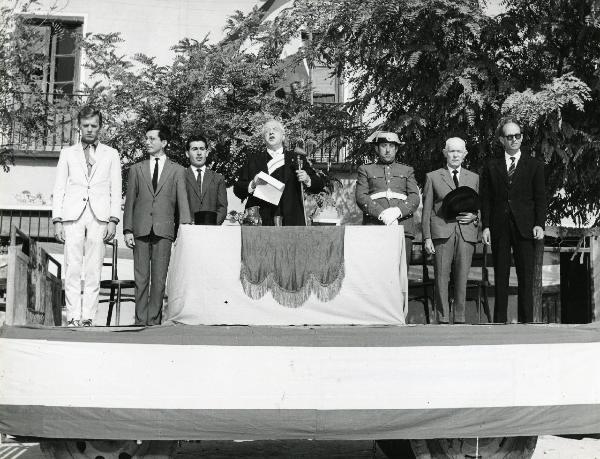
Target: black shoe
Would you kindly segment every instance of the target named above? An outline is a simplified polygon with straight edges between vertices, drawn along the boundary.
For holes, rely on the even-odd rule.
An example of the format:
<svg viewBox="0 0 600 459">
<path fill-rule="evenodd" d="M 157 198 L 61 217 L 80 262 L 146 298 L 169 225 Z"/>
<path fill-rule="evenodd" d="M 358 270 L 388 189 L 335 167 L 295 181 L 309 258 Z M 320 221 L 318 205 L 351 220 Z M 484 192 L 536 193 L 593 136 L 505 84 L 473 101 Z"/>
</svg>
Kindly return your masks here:
<svg viewBox="0 0 600 459">
<path fill-rule="evenodd" d="M 79 320 L 71 319 L 67 322 L 67 327 L 80 327 L 81 325 L 80 321 Z"/>
<path fill-rule="evenodd" d="M 91 327 L 92 325 L 92 320 L 90 319 L 86 319 L 81 322 L 81 326 L 86 327 Z"/>
</svg>

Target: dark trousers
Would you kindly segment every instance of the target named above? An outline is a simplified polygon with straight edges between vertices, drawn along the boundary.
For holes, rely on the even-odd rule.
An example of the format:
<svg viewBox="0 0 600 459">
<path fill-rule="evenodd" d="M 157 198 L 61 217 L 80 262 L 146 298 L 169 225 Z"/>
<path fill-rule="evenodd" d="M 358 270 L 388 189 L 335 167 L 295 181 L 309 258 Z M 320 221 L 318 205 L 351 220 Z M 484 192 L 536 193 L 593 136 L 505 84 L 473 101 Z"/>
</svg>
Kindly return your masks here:
<svg viewBox="0 0 600 459">
<path fill-rule="evenodd" d="M 535 244 L 533 238 L 523 238 L 517 227 L 512 214 L 507 214 L 504 222 L 495 225 L 491 232 L 491 240 L 494 270 L 495 288 L 494 322 L 507 323 L 509 281 L 511 262 L 511 247 L 514 259 L 518 282 L 518 322 L 533 322 L 533 285 Z"/>
<path fill-rule="evenodd" d="M 453 234 L 446 239 L 433 239 L 435 250 L 434 258 L 435 290 L 435 306 L 438 323 L 450 323 L 449 297 L 448 293 L 451 272 L 453 276 L 454 297 L 453 308 L 454 323 L 465 323 L 466 288 L 473 255 L 475 248 L 475 243 L 465 241 L 463 237 L 459 226 L 457 225 Z"/>
<path fill-rule="evenodd" d="M 162 310 L 166 279 L 170 259 L 172 240 L 160 237 L 152 234 L 135 238 L 134 255 L 134 274 L 136 289 L 135 325 L 157 325 L 161 323 Z"/>
</svg>

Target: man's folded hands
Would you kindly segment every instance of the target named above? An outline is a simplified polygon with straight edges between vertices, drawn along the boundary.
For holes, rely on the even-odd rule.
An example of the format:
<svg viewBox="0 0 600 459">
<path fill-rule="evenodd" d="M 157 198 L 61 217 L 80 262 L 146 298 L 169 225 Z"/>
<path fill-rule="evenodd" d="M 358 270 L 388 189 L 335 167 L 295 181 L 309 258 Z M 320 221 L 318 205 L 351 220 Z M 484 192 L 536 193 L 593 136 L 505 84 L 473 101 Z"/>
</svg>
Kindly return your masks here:
<svg viewBox="0 0 600 459">
<path fill-rule="evenodd" d="M 401 210 L 397 207 L 390 207 L 381 212 L 379 216 L 379 220 L 383 221 L 385 225 L 391 225 L 395 222 L 397 225 L 397 220 L 401 215 Z"/>
</svg>

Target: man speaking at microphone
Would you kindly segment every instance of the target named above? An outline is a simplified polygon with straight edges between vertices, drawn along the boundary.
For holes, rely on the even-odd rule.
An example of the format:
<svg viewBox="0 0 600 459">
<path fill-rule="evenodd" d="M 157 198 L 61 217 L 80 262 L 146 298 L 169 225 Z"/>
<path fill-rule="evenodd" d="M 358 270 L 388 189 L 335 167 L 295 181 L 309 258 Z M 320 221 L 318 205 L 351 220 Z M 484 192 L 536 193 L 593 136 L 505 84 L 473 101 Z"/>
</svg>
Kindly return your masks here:
<svg viewBox="0 0 600 459">
<path fill-rule="evenodd" d="M 315 193 L 321 191 L 324 185 L 322 180 L 304 158 L 291 151 L 284 151 L 285 130 L 282 124 L 274 119 L 263 124 L 262 133 L 266 148 L 258 152 L 250 154 L 241 169 L 237 181 L 234 185 L 234 194 L 242 201 L 247 199 L 245 208 L 258 206 L 263 226 L 274 226 L 276 217 L 280 217 L 283 226 L 306 226 L 302 199 L 303 193 L 301 187 Z M 266 173 L 284 184 L 284 189 L 278 204 L 276 205 L 254 196 L 257 185 L 258 176 L 261 172 Z"/>
<path fill-rule="evenodd" d="M 415 233 L 414 229 L 413 214 L 420 204 L 419 190 L 414 175 L 413 168 L 396 161 L 397 148 L 401 143 L 396 133 L 379 131 L 374 135 L 373 141 L 378 158 L 377 163 L 362 165 L 358 168 L 358 172 L 356 188 L 356 202 L 363 212 L 363 225 L 402 225 L 404 229 L 407 264 L 410 264 L 412 241 Z"/>
</svg>

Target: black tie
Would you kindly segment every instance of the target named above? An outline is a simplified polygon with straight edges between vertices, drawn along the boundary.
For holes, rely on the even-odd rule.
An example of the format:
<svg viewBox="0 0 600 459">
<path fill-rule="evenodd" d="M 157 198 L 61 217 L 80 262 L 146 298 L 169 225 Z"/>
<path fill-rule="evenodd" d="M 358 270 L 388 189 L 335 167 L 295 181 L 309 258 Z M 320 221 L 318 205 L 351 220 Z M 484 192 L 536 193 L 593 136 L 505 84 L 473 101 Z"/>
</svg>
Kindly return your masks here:
<svg viewBox="0 0 600 459">
<path fill-rule="evenodd" d="M 202 176 L 201 169 L 199 168 L 197 168 L 197 182 L 200 193 L 202 193 Z"/>
<path fill-rule="evenodd" d="M 158 183 L 159 167 L 159 158 L 155 158 L 155 164 L 152 179 L 152 183 L 154 192 L 156 192 L 157 187 Z"/>
<path fill-rule="evenodd" d="M 457 188 L 459 187 L 459 183 L 457 175 L 458 173 L 456 169 L 454 169 L 452 173 L 453 173 L 453 181 L 455 185 L 456 189 Z"/>
<path fill-rule="evenodd" d="M 516 167 L 515 162 L 515 157 L 510 157 L 511 162 L 510 166 L 508 170 L 508 174 L 509 182 L 513 181 L 512 180 L 512 176 L 514 173 Z"/>
</svg>

